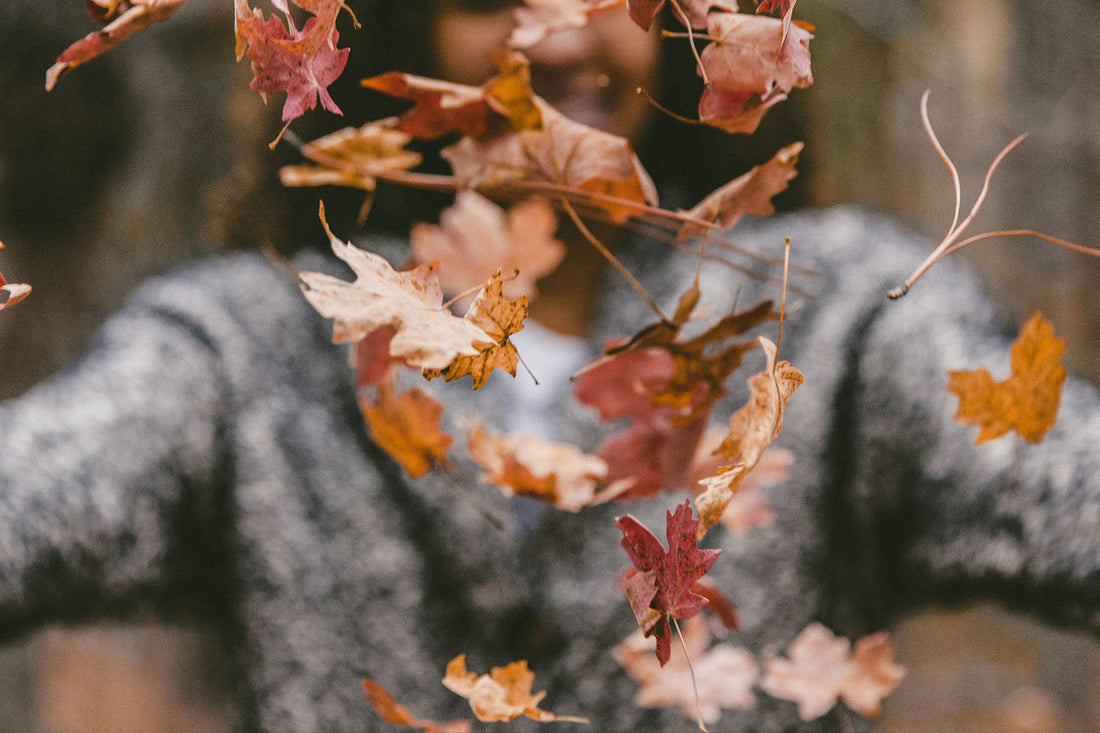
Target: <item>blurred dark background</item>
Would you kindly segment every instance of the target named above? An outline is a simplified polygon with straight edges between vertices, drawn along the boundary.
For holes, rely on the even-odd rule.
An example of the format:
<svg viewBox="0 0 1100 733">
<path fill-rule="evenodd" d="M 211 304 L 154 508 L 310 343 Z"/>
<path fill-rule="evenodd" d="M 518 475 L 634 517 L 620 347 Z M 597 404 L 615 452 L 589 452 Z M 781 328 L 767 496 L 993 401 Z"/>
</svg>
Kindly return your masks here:
<svg viewBox="0 0 1100 733">
<path fill-rule="evenodd" d="M 141 32 L 104 57 L 71 72 L 47 95 L 44 74 L 60 50 L 95 27 L 78 0 L 48 3 L 4 0 L 0 13 L 0 242 L 0 272 L 35 289 L 26 302 L 0 314 L 0 398 L 18 394 L 79 356 L 101 321 L 139 280 L 193 257 L 268 243 L 288 252 L 322 233 L 299 215 L 315 205 L 316 193 L 287 195 L 275 183 L 274 170 L 291 152 L 271 153 L 265 145 L 279 128 L 280 98 L 266 108 L 248 87 L 249 64 L 233 62 L 232 5 L 228 0 L 189 0 L 170 21 Z M 1029 228 L 1100 248 L 1100 9 L 1093 0 L 1036 3 L 1019 0 L 800 0 L 795 14 L 819 29 L 812 47 L 816 84 L 770 113 L 758 137 L 724 141 L 712 134 L 711 174 L 725 181 L 797 138 L 808 143 L 799 178 L 780 202 L 784 208 L 857 203 L 886 212 L 938 240 L 951 220 L 951 181 L 921 131 L 917 105 L 923 89 L 932 89 L 931 120 L 962 175 L 965 211 L 976 195 L 986 167 L 1002 146 L 1022 130 L 1032 135 L 997 171 L 987 205 L 972 229 Z M 1086 636 L 1044 626 L 990 604 L 963 609 L 932 609 L 901 620 L 893 630 L 911 676 L 887 702 L 882 728 L 891 731 L 982 730 L 1055 731 L 1100 730 L 1100 645 Z M 166 625 L 139 618 L 126 623 L 48 630 L 0 648 L 0 731 L 232 731 L 237 717 L 215 674 L 220 653 L 201 628 L 184 622 Z M 1072 369 L 1100 382 L 1100 262 L 1031 239 L 982 243 L 963 253 L 1016 322 L 1040 308 L 1069 342 Z M 303 135 L 351 123 L 320 113 L 302 123 Z M 355 55 L 357 36 L 342 30 Z M 349 110 L 360 101 L 337 96 Z"/>
</svg>

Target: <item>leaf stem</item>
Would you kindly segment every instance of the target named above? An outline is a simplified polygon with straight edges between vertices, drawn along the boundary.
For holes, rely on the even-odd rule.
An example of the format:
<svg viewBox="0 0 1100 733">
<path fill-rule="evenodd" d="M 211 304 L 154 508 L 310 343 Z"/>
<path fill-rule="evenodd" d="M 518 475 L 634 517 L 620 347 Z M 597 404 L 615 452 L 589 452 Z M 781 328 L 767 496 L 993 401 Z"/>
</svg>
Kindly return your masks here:
<svg viewBox="0 0 1100 733">
<path fill-rule="evenodd" d="M 708 731 L 702 717 L 700 699 L 694 669 L 681 629 L 676 618 L 670 615 L 673 624 L 676 630 L 678 638 L 685 656 L 692 683 L 695 700 L 697 720 L 698 727 L 702 733 L 708 733 Z"/>
<path fill-rule="evenodd" d="M 662 321 L 669 322 L 668 318 L 657 303 L 641 284 L 611 252 L 586 226 L 568 200 L 562 196 L 561 201 L 564 210 L 584 237 L 629 283 L 634 290 L 648 303 Z"/>
</svg>

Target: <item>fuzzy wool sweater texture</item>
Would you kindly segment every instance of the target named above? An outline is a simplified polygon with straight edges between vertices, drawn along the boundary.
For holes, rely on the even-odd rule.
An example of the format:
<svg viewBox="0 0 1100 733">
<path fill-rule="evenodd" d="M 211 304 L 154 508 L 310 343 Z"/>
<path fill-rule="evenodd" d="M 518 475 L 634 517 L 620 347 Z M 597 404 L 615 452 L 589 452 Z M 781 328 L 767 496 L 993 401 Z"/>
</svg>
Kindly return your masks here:
<svg viewBox="0 0 1100 733">
<path fill-rule="evenodd" d="M 387 730 L 361 693 L 360 677 L 373 677 L 422 718 L 471 717 L 467 705 L 439 684 L 447 660 L 462 652 L 476 671 L 526 657 L 553 712 L 588 716 L 597 731 L 691 731 L 696 725 L 676 708 L 652 711 L 631 705 L 637 687 L 609 652 L 637 626 L 618 581 L 628 563 L 612 518 L 629 511 L 661 535 L 665 515 L 686 493 L 568 513 L 548 509 L 532 530 L 521 530 L 509 500 L 492 487 L 466 486 L 506 527 L 499 531 L 437 476 L 411 481 L 366 436 L 345 348 L 330 344 L 331 326 L 310 308 L 292 280 L 255 254 L 203 261 L 143 285 L 105 326 L 93 349 L 77 365 L 0 408 L 0 632 L 8 637 L 46 621 L 145 614 L 196 614 L 226 628 L 239 664 L 248 729 L 278 732 Z M 973 446 L 976 429 L 956 423 L 946 370 L 986 367 L 1003 379 L 1012 335 L 961 267 L 940 265 L 898 303 L 884 297 L 917 263 L 931 244 L 888 220 L 857 209 L 841 208 L 748 222 L 735 232 L 737 242 L 778 255 L 790 235 L 793 260 L 820 273 L 800 280 L 815 297 L 795 298 L 784 325 L 781 356 L 803 371 L 807 380 L 790 401 L 779 443 L 796 454 L 787 481 L 764 491 L 778 518 L 768 527 L 737 533 L 716 527 L 704 544 L 724 550 L 709 574 L 737 605 L 743 630 L 730 640 L 759 654 L 769 645 L 782 648 L 811 620 L 852 638 L 880 628 L 900 609 L 931 600 L 992 596 L 1095 632 L 1100 628 L 1100 399 L 1094 387 L 1071 377 L 1065 384 L 1058 423 L 1040 446 L 1018 449 L 1013 438 Z M 626 263 L 669 310 L 695 273 L 696 261 L 655 243 L 638 243 L 623 253 Z M 610 338 L 629 334 L 654 319 L 644 302 L 611 272 L 589 339 L 593 354 Z M 701 311 L 716 317 L 766 297 L 778 299 L 779 289 L 709 262 L 703 267 Z M 802 724 L 793 705 L 758 692 L 755 710 L 725 712 L 714 730 L 834 730 L 836 716 Z M 480 415 L 492 425 L 508 407 L 500 376 L 474 394 L 467 381 L 427 385 L 444 402 L 450 423 Z M 560 436 L 592 451 L 610 428 L 576 401 L 562 399 L 558 424 Z M 733 378 L 712 419 L 723 423 L 748 395 L 743 379 L 763 366 L 756 351 Z M 403 243 L 376 240 L 357 243 L 403 261 Z M 476 476 L 459 439 L 451 455 L 458 476 Z M 312 254 L 297 264 L 341 274 L 335 261 Z"/>
</svg>

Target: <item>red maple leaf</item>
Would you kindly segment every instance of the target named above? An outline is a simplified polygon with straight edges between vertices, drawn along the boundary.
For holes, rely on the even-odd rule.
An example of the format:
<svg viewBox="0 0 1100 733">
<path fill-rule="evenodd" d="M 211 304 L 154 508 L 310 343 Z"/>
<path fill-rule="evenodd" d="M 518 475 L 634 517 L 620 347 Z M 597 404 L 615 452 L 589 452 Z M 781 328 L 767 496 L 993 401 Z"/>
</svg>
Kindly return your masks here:
<svg viewBox="0 0 1100 733">
<path fill-rule="evenodd" d="M 708 603 L 706 598 L 693 591 L 693 586 L 706 573 L 721 551 L 698 549 L 696 539 L 698 522 L 694 517 L 689 501 L 677 506 L 675 513 L 666 511 L 666 535 L 669 547 L 667 552 L 654 534 L 630 514 L 614 520 L 624 535 L 621 544 L 630 556 L 636 570 L 626 580 L 626 592 L 637 619 L 645 635 L 656 637 L 656 656 L 662 666 L 669 661 L 671 650 L 671 631 L 669 619 L 685 619 L 694 615 Z"/>
<path fill-rule="evenodd" d="M 350 49 L 336 47 L 339 35 L 335 28 L 335 13 L 331 14 L 331 25 L 319 21 L 319 16 L 309 18 L 301 30 L 297 30 L 288 15 L 289 30 L 279 18 L 274 15 L 264 23 L 261 11 L 252 10 L 238 0 L 237 19 L 238 45 L 247 41 L 247 53 L 255 77 L 249 87 L 265 96 L 280 91 L 288 93 L 282 112 L 282 120 L 290 121 L 315 108 L 318 101 L 329 111 L 338 114 L 343 113 L 326 89 L 343 73 Z"/>
</svg>

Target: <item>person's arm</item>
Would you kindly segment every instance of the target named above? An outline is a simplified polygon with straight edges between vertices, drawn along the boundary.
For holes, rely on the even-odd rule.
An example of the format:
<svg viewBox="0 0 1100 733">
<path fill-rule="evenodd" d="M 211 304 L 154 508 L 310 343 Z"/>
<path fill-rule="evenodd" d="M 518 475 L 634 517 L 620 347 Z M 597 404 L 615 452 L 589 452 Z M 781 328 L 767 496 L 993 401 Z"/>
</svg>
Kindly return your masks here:
<svg viewBox="0 0 1100 733">
<path fill-rule="evenodd" d="M 856 519 L 856 534 L 875 572 L 896 597 L 915 602 L 934 598 L 988 595 L 1100 631 L 1100 421 L 1100 396 L 1094 386 L 1070 375 L 1065 384 L 1056 425 L 1038 445 L 1026 444 L 1014 434 L 975 446 L 978 428 L 955 421 L 958 399 L 947 391 L 948 370 L 988 369 L 999 382 L 1009 376 L 1009 352 L 1014 334 L 1004 330 L 970 278 L 948 265 L 932 272 L 899 302 L 883 302 L 858 338 L 844 404 L 838 405 L 853 442 L 843 449 L 836 475 L 850 477 L 851 495 L 843 497 Z"/>
<path fill-rule="evenodd" d="M 216 551 L 223 510 L 216 479 L 227 458 L 219 454 L 225 402 L 214 337 L 189 315 L 172 288 L 146 288 L 106 324 L 91 351 L 73 368 L 0 407 L 0 608 L 1 628 L 11 633 L 28 623 L 106 613 L 142 602 L 176 595 L 181 584 L 195 584 Z"/>
</svg>

